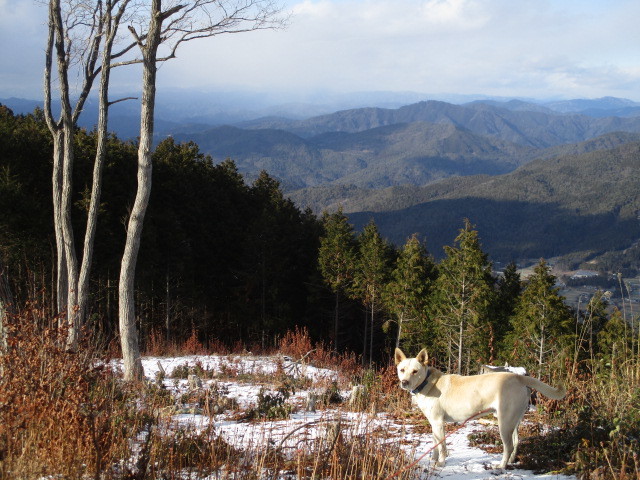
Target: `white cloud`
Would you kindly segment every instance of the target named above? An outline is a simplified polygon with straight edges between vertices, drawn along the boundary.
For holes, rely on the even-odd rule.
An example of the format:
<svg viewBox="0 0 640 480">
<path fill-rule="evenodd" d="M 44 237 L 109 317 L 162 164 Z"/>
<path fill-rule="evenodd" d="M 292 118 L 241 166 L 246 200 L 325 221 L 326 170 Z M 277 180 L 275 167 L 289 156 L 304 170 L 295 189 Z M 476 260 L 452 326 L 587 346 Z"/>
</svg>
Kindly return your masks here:
<svg viewBox="0 0 640 480">
<path fill-rule="evenodd" d="M 640 15 L 640 2 L 634 0 L 445 0 L 306 0 L 288 3 L 293 15 L 288 29 L 222 36 L 190 43 L 178 51 L 178 58 L 161 67 L 159 76 L 161 84 L 186 87 L 229 86 L 287 90 L 328 89 L 345 91 L 382 90 L 410 90 L 428 93 L 480 93 L 542 97 L 618 95 L 640 100 L 640 31 L 635 24 Z M 5 64 L 0 69 L 0 95 L 6 86 L 2 82 L 8 72 Z M 10 1 L 0 0 L 0 19 L 7 11 Z M 0 58 L 5 58 L 6 47 L 0 45 Z M 123 81 L 137 73 L 119 74 Z M 5 20 L 0 20 L 0 28 L 5 29 Z M 32 53 L 22 52 L 27 59 Z"/>
</svg>

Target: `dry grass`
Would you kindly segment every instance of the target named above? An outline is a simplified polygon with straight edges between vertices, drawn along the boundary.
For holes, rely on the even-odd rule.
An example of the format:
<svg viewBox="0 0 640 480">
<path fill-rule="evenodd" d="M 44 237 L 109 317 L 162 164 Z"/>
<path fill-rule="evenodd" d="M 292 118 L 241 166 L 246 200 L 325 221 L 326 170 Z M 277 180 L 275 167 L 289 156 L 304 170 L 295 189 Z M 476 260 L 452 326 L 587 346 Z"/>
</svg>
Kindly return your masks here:
<svg viewBox="0 0 640 480">
<path fill-rule="evenodd" d="M 182 402 L 195 402 L 205 414 L 212 415 L 212 405 L 223 398 L 190 394 L 175 397 L 166 390 L 153 385 L 125 384 L 111 372 L 87 340 L 75 354 L 64 350 L 65 332 L 48 326 L 41 313 L 30 309 L 9 321 L 9 353 L 0 357 L 5 374 L 0 381 L 0 478 L 35 479 L 47 476 L 63 479 L 138 479 L 203 478 L 264 479 L 285 475 L 300 479 L 323 478 L 348 479 L 362 478 L 381 479 L 392 477 L 402 479 L 411 478 L 412 469 L 406 469 L 411 459 L 396 445 L 381 443 L 365 426 L 349 424 L 325 425 L 326 434 L 311 441 L 301 441 L 294 445 L 274 445 L 266 441 L 245 445 L 232 445 L 213 428 L 196 429 L 179 424 L 162 413 Z M 310 362 L 329 362 L 332 357 L 324 347 L 312 346 L 319 357 L 306 356 Z M 304 350 L 305 332 L 296 332 L 288 341 Z M 152 344 L 157 353 L 168 350 L 157 338 Z M 191 335 L 189 353 L 201 350 Z M 238 408 L 235 402 L 221 402 L 221 409 Z M 230 365 L 226 375 L 234 375 Z"/>
<path fill-rule="evenodd" d="M 37 312 L 30 308 L 21 315 L 8 321 L 8 354 L 0 356 L 4 375 L 0 380 L 0 477 L 5 478 L 37 478 L 46 474 L 59 475 L 63 478 L 99 478 L 106 466 L 128 456 L 130 439 L 149 420 L 144 410 L 136 407 L 137 392 L 122 387 L 109 371 L 102 367 L 92 348 L 86 342 L 77 353 L 65 352 L 65 332 L 39 325 Z"/>
<path fill-rule="evenodd" d="M 116 479 L 141 480 L 183 478 L 262 479 L 281 477 L 295 479 L 329 478 L 334 479 L 410 479 L 417 475 L 412 459 L 399 442 L 386 442 L 388 430 L 372 421 L 312 421 L 323 434 L 288 438 L 279 442 L 266 438 L 232 442 L 211 426 L 198 429 L 177 423 L 171 415 L 187 405 L 197 409 L 206 417 L 226 411 L 236 418 L 248 418 L 249 410 L 243 410 L 221 389 L 176 395 L 158 386 L 125 384 L 105 367 L 100 356 L 87 340 L 76 355 L 64 351 L 64 332 L 50 328 L 41 311 L 31 308 L 9 322 L 9 354 L 0 357 L 5 374 L 0 381 L 0 478 L 35 479 L 48 475 L 63 479 Z M 637 360 L 616 361 L 616 367 L 590 362 L 564 368 L 574 373 L 566 402 L 540 402 L 536 415 L 523 427 L 519 459 L 521 467 L 540 471 L 560 470 L 575 473 L 581 478 L 624 480 L 640 477 L 640 393 Z M 341 389 L 358 382 L 362 387 L 360 401 L 352 405 L 320 401 L 317 408 L 332 408 L 347 418 L 352 411 L 366 412 L 358 418 L 373 419 L 379 411 L 423 429 L 426 422 L 411 404 L 409 396 L 397 388 L 395 369 L 391 366 L 374 371 L 361 369 L 355 356 L 337 356 L 323 344 L 313 344 L 304 330 L 295 330 L 281 339 L 282 352 L 300 363 L 339 370 Z M 282 366 L 275 375 L 241 373 L 231 356 L 221 372 L 198 371 L 202 378 L 251 381 L 275 389 L 292 379 Z M 171 352 L 175 348 L 158 337 L 149 343 L 156 354 Z M 181 349 L 189 353 L 203 353 L 195 332 Z M 496 447 L 496 439 L 488 432 L 474 439 L 488 448 Z M 258 427 L 270 415 L 251 416 Z M 326 382 L 327 400 L 336 385 Z M 308 384 L 289 384 L 291 389 L 305 389 Z"/>
</svg>

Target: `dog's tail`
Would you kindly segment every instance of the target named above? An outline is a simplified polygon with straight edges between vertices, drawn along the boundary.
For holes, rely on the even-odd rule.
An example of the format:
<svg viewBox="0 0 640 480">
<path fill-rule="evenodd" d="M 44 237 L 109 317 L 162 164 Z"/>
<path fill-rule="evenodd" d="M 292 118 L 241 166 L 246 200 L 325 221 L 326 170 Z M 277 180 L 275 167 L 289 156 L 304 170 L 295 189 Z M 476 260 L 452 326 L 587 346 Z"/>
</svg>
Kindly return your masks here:
<svg viewBox="0 0 640 480">
<path fill-rule="evenodd" d="M 550 399 L 559 400 L 565 397 L 566 393 L 566 389 L 562 387 L 555 388 L 535 378 L 526 376 L 519 376 L 520 382 L 528 387 L 532 388 L 538 391 Z"/>
</svg>

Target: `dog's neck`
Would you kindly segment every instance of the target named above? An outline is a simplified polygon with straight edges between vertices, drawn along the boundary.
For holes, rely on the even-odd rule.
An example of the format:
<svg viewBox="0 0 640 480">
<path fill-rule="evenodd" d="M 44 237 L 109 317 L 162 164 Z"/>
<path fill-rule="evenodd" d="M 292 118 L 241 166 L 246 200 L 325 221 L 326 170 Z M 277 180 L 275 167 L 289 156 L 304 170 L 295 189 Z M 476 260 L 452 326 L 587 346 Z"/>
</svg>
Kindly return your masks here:
<svg viewBox="0 0 640 480">
<path fill-rule="evenodd" d="M 427 384 L 433 370 L 433 369 L 427 367 L 427 373 L 424 380 L 414 389 L 409 392 L 413 395 L 415 395 L 421 392 Z"/>
</svg>

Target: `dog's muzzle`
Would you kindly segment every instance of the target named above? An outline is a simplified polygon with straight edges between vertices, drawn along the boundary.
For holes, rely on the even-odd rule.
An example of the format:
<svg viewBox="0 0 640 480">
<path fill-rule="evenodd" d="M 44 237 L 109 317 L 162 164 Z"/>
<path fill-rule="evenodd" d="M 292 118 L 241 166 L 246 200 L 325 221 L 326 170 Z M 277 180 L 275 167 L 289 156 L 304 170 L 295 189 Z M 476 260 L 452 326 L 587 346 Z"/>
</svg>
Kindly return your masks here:
<svg viewBox="0 0 640 480">
<path fill-rule="evenodd" d="M 408 390 L 409 388 L 409 381 L 407 380 L 403 380 L 399 382 L 402 389 Z"/>
</svg>

